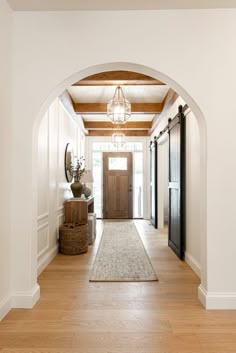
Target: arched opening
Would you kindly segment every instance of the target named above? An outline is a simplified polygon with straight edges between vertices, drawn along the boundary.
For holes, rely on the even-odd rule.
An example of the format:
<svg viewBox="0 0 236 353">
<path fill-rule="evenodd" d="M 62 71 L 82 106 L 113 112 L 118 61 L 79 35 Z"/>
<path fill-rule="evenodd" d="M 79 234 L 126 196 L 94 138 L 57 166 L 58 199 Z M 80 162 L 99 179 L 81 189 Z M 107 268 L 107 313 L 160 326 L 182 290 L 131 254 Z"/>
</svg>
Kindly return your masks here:
<svg viewBox="0 0 236 353">
<path fill-rule="evenodd" d="M 34 124 L 33 137 L 33 179 L 35 184 L 33 190 L 33 203 L 35 208 L 34 212 L 36 220 L 37 210 L 36 211 L 37 200 L 37 142 L 40 123 L 45 113 L 49 108 L 54 99 L 64 91 L 69 86 L 75 82 L 82 79 L 87 76 L 101 72 L 116 70 L 132 71 L 144 74 L 160 80 L 172 87 L 174 91 L 178 93 L 188 105 L 196 118 L 199 130 L 200 140 L 200 163 L 201 167 L 200 174 L 200 185 L 201 189 L 200 208 L 201 216 L 200 214 L 201 223 L 200 221 L 201 247 L 201 281 L 204 286 L 207 283 L 206 270 L 206 194 L 206 132 L 205 121 L 200 109 L 198 106 L 188 93 L 173 80 L 165 75 L 153 69 L 140 65 L 128 63 L 114 63 L 110 64 L 98 65 L 87 69 L 73 75 L 61 83 L 47 99 L 44 103 L 38 115 Z M 33 237 L 36 237 L 37 232 L 35 222 L 34 220 Z M 35 268 L 33 272 L 37 272 Z"/>
</svg>

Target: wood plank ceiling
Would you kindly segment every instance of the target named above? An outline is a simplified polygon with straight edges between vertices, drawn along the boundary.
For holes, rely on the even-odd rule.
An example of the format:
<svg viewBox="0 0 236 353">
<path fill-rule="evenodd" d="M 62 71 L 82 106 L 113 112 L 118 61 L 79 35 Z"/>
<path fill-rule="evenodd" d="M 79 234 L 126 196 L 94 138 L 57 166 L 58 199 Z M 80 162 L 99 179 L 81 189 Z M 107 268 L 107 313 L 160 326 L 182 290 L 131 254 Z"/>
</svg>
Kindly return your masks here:
<svg viewBox="0 0 236 353">
<path fill-rule="evenodd" d="M 151 134 L 164 111 L 171 106 L 178 96 L 173 90 L 162 82 L 153 78 L 139 73 L 127 71 L 110 71 L 104 72 L 87 77 L 82 80 L 75 83 L 68 89 L 73 105 L 75 113 L 82 119 L 85 129 L 87 129 L 89 136 L 111 136 L 118 128 L 127 136 L 147 136 Z M 107 103 L 113 96 L 117 86 L 121 86 L 125 96 L 131 103 L 131 116 L 127 123 L 117 126 L 113 124 L 106 114 L 107 107 Z"/>
</svg>

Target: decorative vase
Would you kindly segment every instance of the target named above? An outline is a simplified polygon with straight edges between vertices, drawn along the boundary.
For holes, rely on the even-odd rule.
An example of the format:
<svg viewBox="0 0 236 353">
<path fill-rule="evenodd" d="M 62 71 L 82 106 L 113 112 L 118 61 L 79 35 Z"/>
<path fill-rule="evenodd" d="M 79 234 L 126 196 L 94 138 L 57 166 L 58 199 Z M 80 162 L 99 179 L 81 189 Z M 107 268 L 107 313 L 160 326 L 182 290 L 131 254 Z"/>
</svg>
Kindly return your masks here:
<svg viewBox="0 0 236 353">
<path fill-rule="evenodd" d="M 71 186 L 70 186 L 74 197 L 80 198 L 82 194 L 83 190 L 83 185 L 80 181 L 76 181 L 72 183 Z"/>
<path fill-rule="evenodd" d="M 87 198 L 91 195 L 91 189 L 89 188 L 84 184 L 83 191 L 84 196 Z"/>
</svg>

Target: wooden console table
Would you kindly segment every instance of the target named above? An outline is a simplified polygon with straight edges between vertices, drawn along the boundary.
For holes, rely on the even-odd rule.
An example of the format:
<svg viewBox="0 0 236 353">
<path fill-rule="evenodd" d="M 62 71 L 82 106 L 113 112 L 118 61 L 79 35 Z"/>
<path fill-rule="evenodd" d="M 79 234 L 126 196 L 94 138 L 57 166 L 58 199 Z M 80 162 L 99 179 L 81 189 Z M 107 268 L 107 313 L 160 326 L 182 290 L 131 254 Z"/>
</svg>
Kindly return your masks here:
<svg viewBox="0 0 236 353">
<path fill-rule="evenodd" d="M 94 197 L 91 197 L 87 199 L 79 198 L 73 198 L 66 201 L 65 201 L 64 205 L 65 213 L 65 223 L 70 223 L 87 224 L 88 222 L 88 213 L 93 212 L 94 212 Z"/>
</svg>

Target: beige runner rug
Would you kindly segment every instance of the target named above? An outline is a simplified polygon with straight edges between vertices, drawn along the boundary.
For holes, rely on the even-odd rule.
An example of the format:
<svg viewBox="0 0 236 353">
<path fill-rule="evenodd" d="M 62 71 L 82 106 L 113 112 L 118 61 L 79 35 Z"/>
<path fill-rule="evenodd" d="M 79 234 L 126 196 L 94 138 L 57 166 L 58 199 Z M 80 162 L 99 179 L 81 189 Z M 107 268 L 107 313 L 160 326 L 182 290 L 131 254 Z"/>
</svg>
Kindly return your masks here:
<svg viewBox="0 0 236 353">
<path fill-rule="evenodd" d="M 140 237 L 133 221 L 109 222 L 105 223 L 102 237 L 91 274 L 90 281 L 156 281 L 158 280 Z"/>
</svg>

